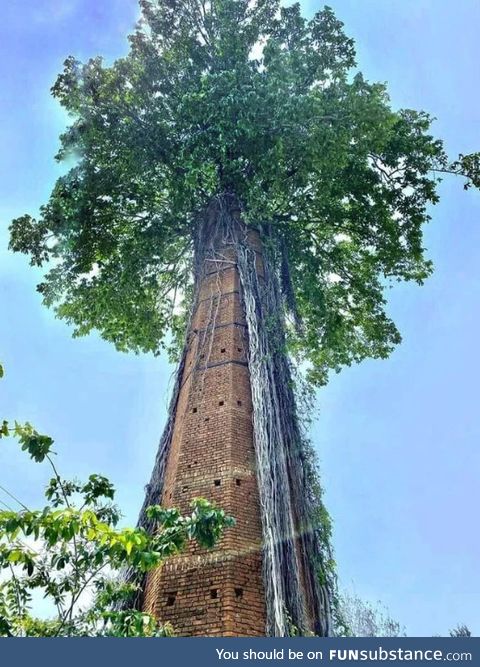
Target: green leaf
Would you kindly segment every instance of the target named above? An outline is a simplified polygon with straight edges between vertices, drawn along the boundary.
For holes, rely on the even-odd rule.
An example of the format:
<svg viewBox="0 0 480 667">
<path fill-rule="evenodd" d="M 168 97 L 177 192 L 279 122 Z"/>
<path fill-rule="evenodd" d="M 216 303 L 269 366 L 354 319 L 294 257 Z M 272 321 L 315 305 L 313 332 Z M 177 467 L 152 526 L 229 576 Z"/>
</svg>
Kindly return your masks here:
<svg viewBox="0 0 480 667">
<path fill-rule="evenodd" d="M 54 441 L 48 436 L 38 434 L 36 431 L 32 431 L 31 433 L 24 431 L 20 437 L 20 441 L 22 444 L 22 450 L 27 451 L 32 459 L 39 463 L 43 461 L 47 455 L 51 452 L 51 447 Z"/>
</svg>

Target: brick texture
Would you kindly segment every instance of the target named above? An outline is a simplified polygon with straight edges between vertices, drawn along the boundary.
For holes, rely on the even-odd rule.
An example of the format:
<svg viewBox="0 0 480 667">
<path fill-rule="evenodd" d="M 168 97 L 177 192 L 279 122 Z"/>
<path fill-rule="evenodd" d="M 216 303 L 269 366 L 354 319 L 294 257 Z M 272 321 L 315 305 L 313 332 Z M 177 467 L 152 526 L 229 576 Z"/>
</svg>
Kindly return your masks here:
<svg viewBox="0 0 480 667">
<path fill-rule="evenodd" d="M 214 550 L 205 550 L 192 543 L 187 552 L 171 559 L 148 575 L 144 593 L 143 608 L 164 622 L 170 622 L 179 636 L 261 636 L 265 634 L 265 606 L 263 589 L 261 545 L 262 535 L 253 438 L 251 391 L 247 359 L 248 340 L 239 277 L 231 248 L 217 246 L 217 261 L 206 259 L 199 289 L 199 298 L 188 337 L 186 363 L 183 376 L 161 503 L 188 512 L 190 499 L 201 496 L 215 502 L 236 518 L 236 526 L 228 530 Z M 261 248 L 257 233 L 249 232 L 250 246 L 257 251 L 257 270 L 262 273 Z"/>
</svg>

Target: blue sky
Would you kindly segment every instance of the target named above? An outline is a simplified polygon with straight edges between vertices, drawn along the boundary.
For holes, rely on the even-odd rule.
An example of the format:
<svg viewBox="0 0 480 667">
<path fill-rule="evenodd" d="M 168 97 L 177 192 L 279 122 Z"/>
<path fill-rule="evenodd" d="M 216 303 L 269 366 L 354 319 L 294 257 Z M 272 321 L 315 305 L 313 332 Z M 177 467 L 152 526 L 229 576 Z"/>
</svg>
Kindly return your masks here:
<svg viewBox="0 0 480 667">
<path fill-rule="evenodd" d="M 334 520 L 334 542 L 341 584 L 368 600 L 382 600 L 411 635 L 444 634 L 458 622 L 467 623 L 475 634 L 480 634 L 480 600 L 478 510 L 480 503 L 480 422 L 478 405 L 480 298 L 479 256 L 480 240 L 480 195 L 473 191 L 463 192 L 461 181 L 449 177 L 441 186 L 442 202 L 432 210 L 433 219 L 426 231 L 426 244 L 437 271 L 423 288 L 402 284 L 389 291 L 389 310 L 403 335 L 403 343 L 387 361 L 368 361 L 336 375 L 318 397 L 319 413 L 311 435 L 320 457 L 327 504 Z M 109 60 L 126 52 L 128 34 L 138 13 L 135 0 L 17 0 L 4 6 L 0 34 L 0 353 L 7 374 L 0 386 L 0 417 L 27 419 L 54 437 L 63 475 L 84 476 L 94 471 L 106 473 L 117 485 L 119 502 L 129 523 L 135 522 L 165 416 L 166 398 L 172 370 L 163 359 L 120 354 L 96 335 L 73 341 L 70 329 L 42 306 L 35 287 L 40 272 L 29 267 L 26 258 L 7 252 L 7 226 L 12 217 L 36 210 L 45 201 L 60 169 L 53 159 L 65 118 L 48 92 L 67 54 L 84 59 L 101 53 Z M 451 155 L 480 149 L 478 26 L 480 22 L 480 5 L 477 0 L 329 0 L 357 44 L 359 67 L 370 80 L 388 81 L 393 107 L 423 108 L 437 117 L 434 132 L 443 138 Z M 0 483 L 12 490 L 26 503 L 37 504 L 49 471 L 19 456 L 13 442 L 2 442 L 0 450 Z M 306 13 L 317 9 L 321 4 L 303 2 Z"/>
</svg>

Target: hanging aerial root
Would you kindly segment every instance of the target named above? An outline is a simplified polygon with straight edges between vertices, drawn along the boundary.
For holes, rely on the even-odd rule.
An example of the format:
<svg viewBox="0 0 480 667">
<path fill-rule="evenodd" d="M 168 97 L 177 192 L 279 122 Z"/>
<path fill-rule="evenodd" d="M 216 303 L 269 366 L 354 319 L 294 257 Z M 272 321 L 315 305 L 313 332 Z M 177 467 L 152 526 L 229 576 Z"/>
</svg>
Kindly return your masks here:
<svg viewBox="0 0 480 667">
<path fill-rule="evenodd" d="M 329 551 L 321 541 L 326 539 L 314 522 L 319 500 L 313 484 L 315 479 L 307 446 L 299 425 L 289 361 L 286 354 L 282 303 L 279 272 L 264 245 L 262 254 L 263 276 L 258 274 L 256 253 L 249 240 L 247 229 L 235 212 L 231 200 L 220 200 L 219 215 L 225 230 L 224 235 L 234 247 L 242 290 L 249 341 L 249 365 L 253 410 L 253 420 L 258 481 L 263 531 L 263 562 L 267 615 L 267 636 L 285 636 L 293 632 L 305 633 L 312 630 L 322 636 L 331 634 L 331 582 L 325 570 L 325 559 Z M 269 234 L 267 230 L 258 230 L 264 235 Z"/>
</svg>

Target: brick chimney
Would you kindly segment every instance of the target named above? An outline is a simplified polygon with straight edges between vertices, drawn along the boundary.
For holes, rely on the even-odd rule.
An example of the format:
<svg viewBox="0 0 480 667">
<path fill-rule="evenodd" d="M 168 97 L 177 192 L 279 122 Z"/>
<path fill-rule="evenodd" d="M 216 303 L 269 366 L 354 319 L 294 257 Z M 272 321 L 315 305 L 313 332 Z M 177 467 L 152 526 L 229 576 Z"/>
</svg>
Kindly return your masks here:
<svg viewBox="0 0 480 667">
<path fill-rule="evenodd" d="M 248 340 L 240 282 L 233 249 L 218 233 L 211 252 L 205 255 L 197 277 L 199 291 L 187 339 L 187 356 L 182 378 L 171 445 L 166 468 L 161 504 L 188 512 L 190 500 L 198 496 L 213 501 L 236 519 L 236 526 L 228 530 L 214 550 L 206 550 L 192 544 L 186 553 L 172 558 L 147 576 L 142 609 L 154 614 L 161 622 L 170 622 L 179 636 L 264 636 L 266 619 L 262 575 L 262 534 L 253 437 L 251 389 L 247 359 Z M 257 271 L 262 276 L 261 242 L 257 231 L 248 230 L 248 241 L 257 254 Z"/>
</svg>

